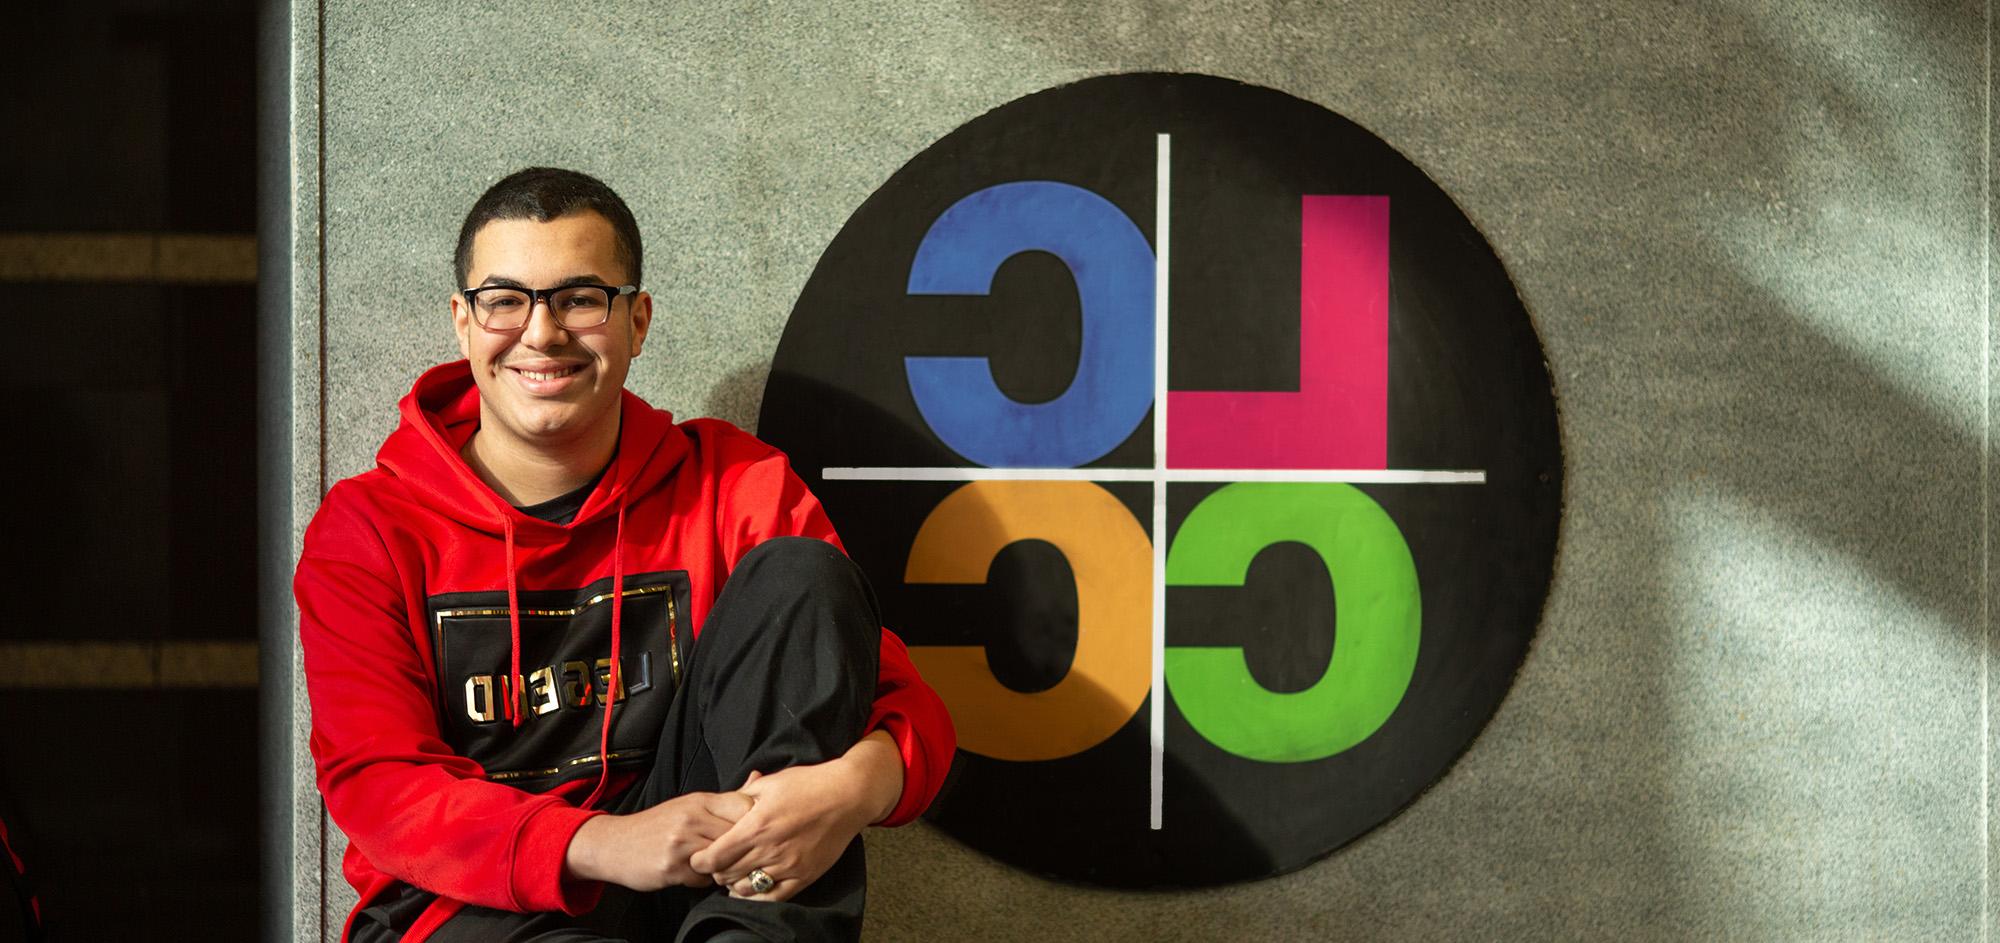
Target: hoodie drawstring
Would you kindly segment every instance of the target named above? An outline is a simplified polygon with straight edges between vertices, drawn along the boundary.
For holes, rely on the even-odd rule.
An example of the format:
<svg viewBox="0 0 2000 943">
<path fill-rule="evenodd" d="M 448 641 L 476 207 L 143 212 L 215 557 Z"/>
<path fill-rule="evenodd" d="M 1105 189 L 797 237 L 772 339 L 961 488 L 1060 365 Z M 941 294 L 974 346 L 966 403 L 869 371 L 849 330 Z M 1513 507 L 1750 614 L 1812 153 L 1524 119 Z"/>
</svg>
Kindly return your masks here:
<svg viewBox="0 0 2000 943">
<path fill-rule="evenodd" d="M 613 578 L 611 600 L 610 672 L 598 755 L 600 774 L 597 784 L 589 796 L 579 807 L 587 809 L 594 807 L 608 783 L 609 759 L 608 741 L 612 726 L 613 713 L 618 694 L 622 688 L 621 665 L 621 631 L 623 600 L 623 572 L 622 549 L 626 502 L 621 494 L 617 510 L 612 559 L 613 565 Z"/>
<path fill-rule="evenodd" d="M 521 644 L 520 611 L 516 570 L 515 527 L 511 519 L 504 512 L 500 515 L 503 524 L 508 603 L 511 637 L 511 667 L 507 716 L 514 727 L 519 728 L 523 721 L 522 703 L 526 697 L 521 673 Z"/>
<path fill-rule="evenodd" d="M 613 550 L 613 579 L 611 597 L 610 665 L 598 757 L 600 773 L 596 786 L 580 808 L 591 808 L 601 796 L 608 782 L 609 758 L 608 744 L 617 696 L 622 687 L 621 659 L 623 591 L 623 531 L 627 504 L 625 496 L 621 494 L 617 508 Z M 515 525 L 508 511 L 494 507 L 503 525 L 504 550 L 511 643 L 509 688 L 506 715 L 513 726 L 519 728 L 524 721 L 526 692 L 521 670 L 522 653 Z"/>
</svg>

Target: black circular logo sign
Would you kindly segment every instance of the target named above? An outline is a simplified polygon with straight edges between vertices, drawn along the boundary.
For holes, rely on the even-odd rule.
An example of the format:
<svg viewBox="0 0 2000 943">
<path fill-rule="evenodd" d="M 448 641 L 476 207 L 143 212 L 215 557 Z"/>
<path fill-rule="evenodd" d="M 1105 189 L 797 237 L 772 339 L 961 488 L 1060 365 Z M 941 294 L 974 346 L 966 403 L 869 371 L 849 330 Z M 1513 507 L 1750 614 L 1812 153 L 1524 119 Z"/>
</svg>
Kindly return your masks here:
<svg viewBox="0 0 2000 943">
<path fill-rule="evenodd" d="M 1306 865 L 1394 816 L 1447 771 L 1497 709 L 1529 647 L 1551 579 L 1561 507 L 1561 455 L 1550 379 L 1534 329 L 1496 255 L 1445 193 L 1379 138 L 1323 108 L 1272 90 L 1196 75 L 1138 74 L 1095 78 L 1025 97 L 971 121 L 914 158 L 861 206 L 823 255 L 787 324 L 764 397 L 759 433 L 789 453 L 875 585 L 889 622 L 950 708 L 961 736 L 955 779 L 929 816 L 955 838 L 1016 866 L 1067 879 L 1118 887 L 1194 886 L 1262 877 Z"/>
</svg>

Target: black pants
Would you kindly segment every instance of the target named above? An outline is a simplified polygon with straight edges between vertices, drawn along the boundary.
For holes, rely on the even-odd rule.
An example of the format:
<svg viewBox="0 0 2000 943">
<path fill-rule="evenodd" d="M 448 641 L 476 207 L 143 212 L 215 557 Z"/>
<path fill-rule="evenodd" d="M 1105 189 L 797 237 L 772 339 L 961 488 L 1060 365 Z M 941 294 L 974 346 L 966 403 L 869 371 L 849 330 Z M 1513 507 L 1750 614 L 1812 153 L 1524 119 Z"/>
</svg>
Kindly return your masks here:
<svg viewBox="0 0 2000 943">
<path fill-rule="evenodd" d="M 807 538 L 778 538 L 759 545 L 738 562 L 695 643 L 663 729 L 652 769 L 614 804 L 615 813 L 635 812 L 686 793 L 739 789 L 752 770 L 766 772 L 838 758 L 865 733 L 878 672 L 880 620 L 875 600 L 858 568 L 833 546 Z M 429 938 L 440 943 L 503 941 L 510 943 L 585 943 L 589 941 L 700 941 L 737 927 L 770 941 L 830 941 L 858 939 L 865 896 L 865 861 L 858 836 L 828 872 L 788 901 L 778 903 L 733 899 L 721 888 L 671 888 L 642 895 L 609 885 L 598 909 L 583 917 L 517 913 L 468 905 Z M 435 895 L 403 886 L 356 917 L 352 940 L 361 943 L 398 939 Z"/>
</svg>

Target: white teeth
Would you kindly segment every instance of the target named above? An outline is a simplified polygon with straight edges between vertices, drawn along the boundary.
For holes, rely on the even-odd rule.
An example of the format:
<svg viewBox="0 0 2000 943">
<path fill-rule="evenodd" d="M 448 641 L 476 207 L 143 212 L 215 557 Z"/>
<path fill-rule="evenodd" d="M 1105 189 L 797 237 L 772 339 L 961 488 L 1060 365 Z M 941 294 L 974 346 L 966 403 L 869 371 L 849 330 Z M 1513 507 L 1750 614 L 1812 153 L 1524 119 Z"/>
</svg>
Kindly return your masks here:
<svg viewBox="0 0 2000 943">
<path fill-rule="evenodd" d="M 573 367 L 557 371 L 543 372 L 524 370 L 518 371 L 525 377 L 532 380 L 545 381 L 569 375 L 575 372 L 577 368 Z"/>
</svg>

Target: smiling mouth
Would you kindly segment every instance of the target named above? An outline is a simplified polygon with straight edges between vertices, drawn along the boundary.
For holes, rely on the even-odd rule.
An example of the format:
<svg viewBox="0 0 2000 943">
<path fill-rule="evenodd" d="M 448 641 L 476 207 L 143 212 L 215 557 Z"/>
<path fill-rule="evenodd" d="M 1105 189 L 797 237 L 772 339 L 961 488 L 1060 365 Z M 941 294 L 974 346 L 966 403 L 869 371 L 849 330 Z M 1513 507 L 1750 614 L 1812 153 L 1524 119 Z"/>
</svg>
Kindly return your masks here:
<svg viewBox="0 0 2000 943">
<path fill-rule="evenodd" d="M 581 365 L 574 365 L 552 370 L 532 370 L 520 368 L 512 368 L 524 377 L 531 380 L 544 381 L 570 376 L 581 369 Z"/>
</svg>

